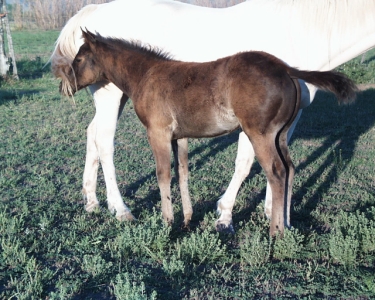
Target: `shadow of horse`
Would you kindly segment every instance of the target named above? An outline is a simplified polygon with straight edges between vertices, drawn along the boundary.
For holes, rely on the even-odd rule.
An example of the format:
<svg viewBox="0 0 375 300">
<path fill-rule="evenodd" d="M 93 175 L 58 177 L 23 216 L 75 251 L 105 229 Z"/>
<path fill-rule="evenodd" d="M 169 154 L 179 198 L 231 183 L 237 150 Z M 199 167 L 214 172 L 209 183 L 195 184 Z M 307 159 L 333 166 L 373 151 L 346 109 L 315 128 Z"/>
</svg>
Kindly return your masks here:
<svg viewBox="0 0 375 300">
<path fill-rule="evenodd" d="M 353 105 L 339 107 L 331 95 L 321 92 L 318 93 L 312 105 L 305 110 L 297 127 L 292 143 L 298 143 L 312 139 L 323 139 L 323 142 L 303 161 L 296 164 L 296 178 L 304 170 L 315 164 L 318 159 L 323 161 L 318 168 L 314 168 L 314 172 L 298 188 L 294 187 L 293 198 L 293 208 L 300 206 L 298 211 L 292 210 L 291 220 L 295 222 L 307 223 L 308 226 L 314 225 L 319 226 L 313 219 L 311 214 L 317 207 L 321 201 L 322 196 L 326 194 L 333 185 L 337 183 L 340 174 L 344 172 L 353 158 L 355 154 L 357 143 L 360 137 L 371 129 L 375 124 L 375 107 L 374 103 L 375 93 L 375 89 L 368 89 L 358 93 L 357 100 Z M 362 203 L 358 203 L 347 208 L 353 212 L 360 207 Z M 307 197 L 305 196 L 308 190 L 315 190 L 312 194 Z M 301 203 L 301 198 L 305 198 L 303 203 Z M 324 174 L 324 180 L 322 180 L 322 174 Z"/>
<path fill-rule="evenodd" d="M 35 60 L 23 59 L 17 62 L 17 67 L 18 75 L 19 79 L 28 80 L 32 80 L 37 79 L 42 77 L 50 72 L 50 64 L 46 65 L 42 61 L 40 57 L 36 57 Z M 12 88 L 12 82 L 16 79 L 10 79 L 13 77 L 11 76 L 4 78 L 0 77 L 0 106 L 9 102 L 15 102 L 24 96 L 29 96 L 43 92 L 46 89 L 24 89 L 26 90 Z M 9 73 L 13 74 L 12 68 Z"/>
<path fill-rule="evenodd" d="M 214 158 L 219 152 L 226 151 L 228 147 L 234 144 L 238 141 L 238 135 L 240 131 L 238 130 L 224 136 L 214 138 L 193 140 L 189 140 L 189 163 L 190 177 L 189 181 L 192 182 L 192 178 L 195 170 L 205 168 L 208 158 Z M 153 170 L 145 175 L 142 176 L 137 180 L 127 185 L 121 192 L 126 198 L 134 199 L 137 192 L 142 186 L 151 180 L 154 180 L 154 187 L 150 189 L 148 194 L 140 202 L 137 198 L 137 207 L 131 207 L 133 213 L 138 214 L 144 209 L 152 210 L 152 207 L 160 204 L 160 192 L 157 185 L 156 174 L 156 170 L 154 167 Z M 192 222 L 197 221 L 202 219 L 202 215 L 198 212 L 206 212 L 216 210 L 216 202 L 220 196 L 218 193 L 217 195 L 204 201 L 196 202 L 193 196 L 192 196 L 194 212 Z M 181 199 L 175 174 L 174 175 L 174 164 L 172 161 L 171 165 L 173 177 L 171 182 L 172 190 L 172 195 L 175 205 L 175 209 L 177 209 L 177 205 L 181 206 Z M 235 153 L 232 161 L 229 162 L 228 169 L 234 172 L 234 165 Z M 179 225 L 180 218 L 183 214 L 175 214 L 175 223 Z M 223 186 L 229 183 L 230 178 L 226 178 L 223 181 Z M 255 169 L 261 170 L 259 164 Z M 144 137 L 146 140 L 146 133 Z"/>
</svg>

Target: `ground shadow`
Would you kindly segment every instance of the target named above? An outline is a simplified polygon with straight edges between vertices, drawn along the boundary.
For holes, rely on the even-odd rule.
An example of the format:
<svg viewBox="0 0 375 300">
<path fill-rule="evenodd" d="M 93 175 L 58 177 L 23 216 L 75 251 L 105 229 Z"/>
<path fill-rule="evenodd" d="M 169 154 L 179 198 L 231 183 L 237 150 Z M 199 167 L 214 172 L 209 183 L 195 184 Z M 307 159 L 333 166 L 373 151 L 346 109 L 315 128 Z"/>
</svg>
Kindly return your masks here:
<svg viewBox="0 0 375 300">
<path fill-rule="evenodd" d="M 22 90 L 16 89 L 18 90 L 0 90 L 0 106 L 10 102 L 18 103 L 16 102 L 23 97 L 28 97 L 41 92 L 45 91 L 46 90 L 36 89 L 35 90 L 31 89 Z M 1 89 L 1 85 L 0 83 L 0 87 Z"/>
<path fill-rule="evenodd" d="M 296 166 L 296 176 L 298 176 L 298 172 L 309 167 L 320 157 L 329 150 L 324 162 L 320 166 L 300 188 L 294 191 L 294 197 L 295 205 L 298 205 L 300 200 L 311 187 L 315 185 L 317 181 L 321 179 L 323 172 L 325 179 L 308 199 L 303 208 L 298 214 L 292 211 L 292 220 L 303 222 L 309 217 L 311 225 L 311 213 L 317 206 L 322 195 L 325 194 L 336 181 L 340 174 L 346 169 L 354 154 L 359 137 L 372 128 L 375 124 L 375 104 L 374 106 L 375 93 L 375 89 L 369 89 L 358 93 L 356 104 L 345 106 L 339 106 L 331 95 L 323 93 L 318 93 L 312 105 L 305 110 L 295 132 L 292 143 L 315 138 L 324 138 L 324 142 L 304 161 Z"/>
<path fill-rule="evenodd" d="M 303 215 L 292 212 L 292 222 L 302 222 L 307 219 L 310 225 L 311 219 L 307 218 L 319 203 L 320 196 L 328 190 L 336 181 L 340 173 L 344 171 L 346 166 L 353 156 L 358 138 L 375 125 L 375 106 L 373 102 L 375 97 L 375 89 L 370 89 L 358 93 L 357 103 L 347 106 L 339 106 L 333 96 L 319 91 L 312 105 L 305 109 L 294 133 L 291 143 L 316 138 L 324 138 L 324 142 L 304 161 L 296 166 L 296 177 L 298 172 L 308 167 L 330 149 L 330 154 L 326 157 L 324 162 L 299 189 L 294 189 L 294 200 L 303 198 L 306 191 L 318 181 L 323 173 L 337 158 L 335 154 L 340 153 L 341 165 L 332 167 L 314 194 L 310 196 L 304 206 Z M 196 168 L 201 168 L 207 159 L 226 149 L 238 140 L 238 130 L 228 135 L 211 139 L 206 143 L 196 147 L 189 154 L 189 159 L 200 156 L 194 163 Z M 250 204 L 236 213 L 233 217 L 235 224 L 241 221 L 247 221 L 251 213 L 255 208 L 265 197 L 265 188 L 256 197 L 248 200 Z M 140 203 L 137 199 L 139 206 L 134 211 L 150 208 L 160 200 L 159 190 L 152 190 Z M 126 197 L 130 197 L 148 180 L 155 176 L 155 170 L 126 187 L 126 191 L 121 191 Z M 212 211 L 216 209 L 216 202 L 221 195 L 219 193 L 215 199 L 208 199 L 194 205 L 194 212 L 205 211 Z M 249 181 L 254 175 L 262 172 L 260 165 L 256 162 L 252 168 L 249 177 L 244 181 Z M 234 169 L 235 156 L 227 166 Z M 229 177 L 222 185 L 226 187 L 230 180 Z M 204 155 L 200 154 L 208 148 L 211 149 Z M 199 212 L 194 216 L 202 216 Z M 193 217 L 193 223 L 198 221 Z M 177 184 L 174 179 L 173 184 Z M 179 216 L 175 216 L 177 221 Z"/>
<path fill-rule="evenodd" d="M 13 66 L 11 65 L 7 76 L 3 77 L 0 77 L 0 105 L 10 102 L 15 102 L 24 96 L 29 96 L 33 94 L 39 93 L 45 91 L 38 89 L 30 89 L 24 90 L 11 88 L 16 80 L 14 77 Z M 39 78 L 42 78 L 45 74 L 50 73 L 50 65 L 45 65 L 39 56 L 34 60 L 24 60 L 17 61 L 17 74 L 19 79 L 31 80 Z"/>
<path fill-rule="evenodd" d="M 47 64 L 46 63 L 42 61 L 41 57 L 37 57 L 33 60 L 29 59 L 23 59 L 19 61 L 17 61 L 17 72 L 20 79 L 33 79 L 42 78 L 45 74 L 50 73 L 50 68 L 51 70 L 50 64 L 45 65 Z M 12 70 L 10 70 L 10 73 L 13 74 Z"/>
<path fill-rule="evenodd" d="M 194 167 L 197 169 L 202 168 L 209 157 L 214 157 L 219 152 L 223 151 L 232 144 L 238 141 L 238 135 L 240 131 L 237 130 L 227 135 L 209 139 L 207 143 L 199 145 L 189 152 L 189 158 L 190 162 L 195 156 L 201 156 L 200 158 L 195 160 Z M 139 188 L 149 180 L 155 177 L 156 172 L 155 168 L 152 172 L 141 177 L 136 181 L 126 186 L 125 191 L 121 191 L 122 194 L 131 199 L 133 198 Z M 146 209 L 144 208 L 151 210 L 160 200 L 160 193 L 158 189 L 154 190 L 150 190 L 147 196 L 140 201 L 142 202 L 137 201 L 141 210 Z M 216 202 L 220 196 L 219 193 L 215 199 L 206 199 L 206 201 L 200 203 L 196 203 L 193 208 L 195 212 L 202 211 L 207 211 L 216 209 Z M 171 185 L 174 186 L 178 186 L 174 172 L 173 175 Z M 132 210 L 136 215 L 140 210 L 136 208 Z M 233 163 L 230 164 L 230 168 L 234 166 L 235 157 L 233 157 Z M 201 153 L 207 150 L 209 149 L 206 154 L 202 156 Z M 170 168 L 174 169 L 174 164 L 172 163 Z M 193 219 L 194 220 L 198 213 L 195 213 Z M 179 216 L 175 216 L 178 223 Z M 227 184 L 231 178 L 228 178 Z"/>
</svg>

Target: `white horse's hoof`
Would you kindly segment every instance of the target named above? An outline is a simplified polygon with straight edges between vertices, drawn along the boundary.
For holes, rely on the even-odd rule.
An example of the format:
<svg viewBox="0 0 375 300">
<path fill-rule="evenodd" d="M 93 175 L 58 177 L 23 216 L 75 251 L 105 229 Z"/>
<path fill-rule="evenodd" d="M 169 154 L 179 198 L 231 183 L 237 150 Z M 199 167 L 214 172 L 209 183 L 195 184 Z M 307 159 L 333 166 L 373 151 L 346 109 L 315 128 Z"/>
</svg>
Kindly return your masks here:
<svg viewBox="0 0 375 300">
<path fill-rule="evenodd" d="M 94 212 L 96 210 L 101 207 L 100 206 L 99 201 L 97 200 L 95 196 L 88 197 L 86 192 L 84 188 L 82 191 L 83 200 L 85 208 L 86 211 L 90 213 Z"/>
<path fill-rule="evenodd" d="M 121 222 L 124 221 L 135 221 L 136 219 L 132 214 L 131 212 L 123 202 L 122 202 L 120 206 L 116 208 L 116 206 L 111 203 L 108 203 L 108 210 L 109 210 L 111 214 L 115 214 L 116 215 L 116 219 Z"/>
<path fill-rule="evenodd" d="M 219 222 L 221 221 L 216 221 L 215 228 L 216 226 L 216 231 L 219 232 L 230 234 L 235 234 L 235 231 L 233 226 L 231 222 L 229 225 Z"/>
<path fill-rule="evenodd" d="M 137 220 L 132 214 L 130 211 L 126 211 L 121 214 L 116 214 L 116 219 L 121 222 L 124 221 L 135 221 Z"/>
<path fill-rule="evenodd" d="M 91 213 L 99 209 L 100 207 L 99 202 L 95 202 L 93 201 L 89 203 L 86 203 L 85 206 L 85 210 L 89 213 Z"/>
</svg>

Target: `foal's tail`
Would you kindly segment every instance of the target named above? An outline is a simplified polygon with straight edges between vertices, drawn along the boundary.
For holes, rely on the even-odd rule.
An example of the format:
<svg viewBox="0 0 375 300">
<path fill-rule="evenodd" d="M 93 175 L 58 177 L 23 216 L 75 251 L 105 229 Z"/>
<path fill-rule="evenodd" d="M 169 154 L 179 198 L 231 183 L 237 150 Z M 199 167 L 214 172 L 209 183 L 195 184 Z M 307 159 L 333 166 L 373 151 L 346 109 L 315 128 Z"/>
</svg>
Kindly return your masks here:
<svg viewBox="0 0 375 300">
<path fill-rule="evenodd" d="M 347 104 L 355 101 L 357 88 L 354 82 L 346 76 L 341 73 L 333 71 L 326 71 L 322 72 L 318 71 L 304 71 L 293 68 L 289 68 L 288 72 L 291 77 L 296 77 L 316 86 L 317 87 L 322 90 L 334 93 L 337 98 L 339 103 Z"/>
</svg>

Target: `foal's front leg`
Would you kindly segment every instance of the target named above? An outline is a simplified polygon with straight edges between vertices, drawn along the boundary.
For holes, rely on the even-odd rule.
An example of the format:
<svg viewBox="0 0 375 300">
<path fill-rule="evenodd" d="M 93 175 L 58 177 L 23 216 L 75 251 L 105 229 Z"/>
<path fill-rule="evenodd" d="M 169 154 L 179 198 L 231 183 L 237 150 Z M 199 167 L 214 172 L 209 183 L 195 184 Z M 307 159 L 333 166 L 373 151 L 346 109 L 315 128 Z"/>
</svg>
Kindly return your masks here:
<svg viewBox="0 0 375 300">
<path fill-rule="evenodd" d="M 148 129 L 147 133 L 148 135 L 148 139 L 152 149 L 156 163 L 156 173 L 161 196 L 161 204 L 162 214 L 164 219 L 168 224 L 172 224 L 174 220 L 173 210 L 172 203 L 170 187 L 171 181 L 171 169 L 170 165 L 171 153 L 171 136 L 166 134 L 165 130 L 152 130 Z"/>
<path fill-rule="evenodd" d="M 188 188 L 188 139 L 184 139 L 174 140 L 172 142 L 172 147 L 174 156 L 175 168 L 175 172 L 179 185 L 181 195 L 184 218 L 183 225 L 185 228 L 189 225 L 193 212 L 191 201 Z"/>
</svg>

